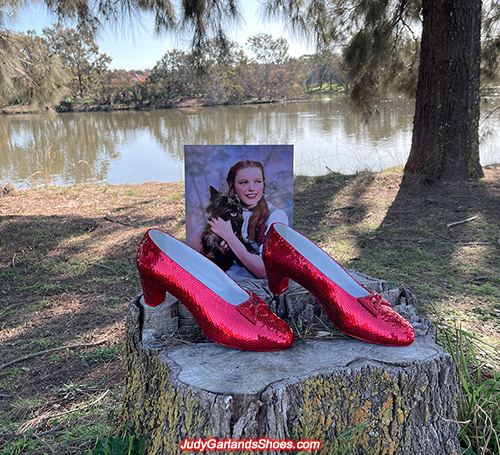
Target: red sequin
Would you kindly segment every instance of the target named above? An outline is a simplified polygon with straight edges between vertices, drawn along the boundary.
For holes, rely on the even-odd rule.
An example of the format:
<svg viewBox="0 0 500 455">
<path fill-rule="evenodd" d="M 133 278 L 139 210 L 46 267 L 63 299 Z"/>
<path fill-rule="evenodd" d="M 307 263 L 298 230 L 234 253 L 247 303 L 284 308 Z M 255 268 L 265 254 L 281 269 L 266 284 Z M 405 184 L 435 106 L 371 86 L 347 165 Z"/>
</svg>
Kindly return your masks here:
<svg viewBox="0 0 500 455">
<path fill-rule="evenodd" d="M 291 328 L 270 310 L 267 304 L 253 293 L 248 295 L 248 300 L 238 305 L 228 303 L 207 286 L 201 282 L 167 255 L 150 237 L 151 228 L 142 239 L 137 256 L 137 265 L 146 303 L 151 306 L 156 306 L 164 301 L 166 291 L 175 296 L 191 313 L 207 337 L 216 343 L 233 348 L 260 351 L 272 351 L 286 349 L 292 345 L 294 337 Z M 232 280 L 214 264 L 207 260 L 203 267 L 213 267 L 213 280 Z M 168 237 L 173 241 L 182 243 L 162 231 L 155 230 Z M 200 260 L 205 261 L 204 257 L 200 254 Z M 185 248 L 191 248 L 184 244 Z"/>
<path fill-rule="evenodd" d="M 377 293 L 366 291 L 368 295 L 357 298 L 348 293 L 295 249 L 275 228 L 274 223 L 269 230 L 263 247 L 263 257 L 267 272 L 270 289 L 274 294 L 281 294 L 288 286 L 288 278 L 294 280 L 310 292 L 322 307 L 333 324 L 341 331 L 353 337 L 373 343 L 394 346 L 407 346 L 413 342 L 415 336 L 413 327 L 407 321 L 391 308 L 389 303 Z M 349 278 L 355 281 L 346 270 L 342 269 Z M 320 248 L 316 245 L 312 244 L 311 248 Z M 286 229 L 293 229 L 287 226 Z"/>
</svg>

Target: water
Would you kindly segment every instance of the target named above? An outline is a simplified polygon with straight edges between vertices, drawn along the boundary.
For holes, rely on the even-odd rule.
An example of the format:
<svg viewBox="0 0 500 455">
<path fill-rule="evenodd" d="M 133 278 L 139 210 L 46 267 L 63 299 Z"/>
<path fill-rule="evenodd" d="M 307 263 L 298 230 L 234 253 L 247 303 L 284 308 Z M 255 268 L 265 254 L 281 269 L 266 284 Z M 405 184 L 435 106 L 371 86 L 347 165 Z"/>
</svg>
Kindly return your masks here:
<svg viewBox="0 0 500 455">
<path fill-rule="evenodd" d="M 87 182 L 140 183 L 149 181 L 168 182 L 183 180 L 183 148 L 185 144 L 293 144 L 295 153 L 294 173 L 305 175 L 322 175 L 331 171 L 349 174 L 363 170 L 378 171 L 405 163 L 410 149 L 414 106 L 412 102 L 396 100 L 379 103 L 380 115 L 368 124 L 349 113 L 344 97 L 315 99 L 306 102 L 237 106 L 223 106 L 141 112 L 81 113 L 58 115 L 56 119 L 48 121 L 36 116 L 0 116 L 0 182 L 11 182 L 22 187 L 48 182 L 58 185 L 70 185 Z M 481 143 L 481 161 L 483 165 L 500 162 L 500 137 L 495 134 L 500 123 L 499 113 L 494 113 L 488 120 L 483 130 L 490 132 Z M 498 100 L 488 100 L 489 105 L 496 105 Z"/>
</svg>

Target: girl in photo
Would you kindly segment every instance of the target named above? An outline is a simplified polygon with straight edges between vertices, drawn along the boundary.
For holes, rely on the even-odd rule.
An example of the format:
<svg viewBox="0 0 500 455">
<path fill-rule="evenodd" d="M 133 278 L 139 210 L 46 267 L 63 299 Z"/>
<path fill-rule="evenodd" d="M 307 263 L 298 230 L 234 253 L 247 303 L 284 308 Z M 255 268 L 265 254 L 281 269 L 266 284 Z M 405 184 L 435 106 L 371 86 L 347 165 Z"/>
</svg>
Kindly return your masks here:
<svg viewBox="0 0 500 455">
<path fill-rule="evenodd" d="M 284 211 L 272 205 L 264 196 L 265 186 L 265 172 L 261 162 L 250 160 L 244 160 L 236 163 L 229 170 L 226 181 L 230 190 L 234 190 L 243 208 L 243 223 L 241 231 L 241 241 L 233 230 L 230 220 L 226 221 L 220 218 L 212 218 L 209 223 L 213 232 L 223 239 L 221 245 L 222 249 L 230 249 L 242 264 L 241 267 L 236 261 L 226 272 L 232 279 L 265 278 L 266 272 L 261 255 L 263 242 L 268 229 L 274 221 L 289 224 L 288 216 Z"/>
</svg>

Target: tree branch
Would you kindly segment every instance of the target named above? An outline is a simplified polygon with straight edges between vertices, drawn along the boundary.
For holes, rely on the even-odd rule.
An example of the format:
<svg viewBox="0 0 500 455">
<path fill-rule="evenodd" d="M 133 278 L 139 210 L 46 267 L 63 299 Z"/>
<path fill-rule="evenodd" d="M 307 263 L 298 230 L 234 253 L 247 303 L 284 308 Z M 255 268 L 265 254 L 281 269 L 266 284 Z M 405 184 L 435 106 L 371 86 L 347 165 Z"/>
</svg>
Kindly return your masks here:
<svg viewBox="0 0 500 455">
<path fill-rule="evenodd" d="M 109 341 L 105 339 L 95 343 L 85 344 L 79 344 L 67 346 L 63 346 L 33 353 L 13 360 L 2 365 L 0 365 L 0 370 L 1 370 L 15 364 L 43 354 L 54 352 L 66 349 L 71 349 L 83 347 L 90 347 L 99 345 Z"/>
</svg>

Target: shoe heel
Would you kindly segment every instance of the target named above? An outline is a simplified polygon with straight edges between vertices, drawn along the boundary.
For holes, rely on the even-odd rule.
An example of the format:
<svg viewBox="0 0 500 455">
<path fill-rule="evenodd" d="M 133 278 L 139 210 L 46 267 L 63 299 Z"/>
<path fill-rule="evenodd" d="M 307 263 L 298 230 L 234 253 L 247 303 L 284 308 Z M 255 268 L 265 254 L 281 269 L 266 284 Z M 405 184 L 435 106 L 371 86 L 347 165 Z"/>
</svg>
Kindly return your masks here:
<svg viewBox="0 0 500 455">
<path fill-rule="evenodd" d="M 166 293 L 166 288 L 160 281 L 155 279 L 152 277 L 142 274 L 140 274 L 140 278 L 143 291 L 144 300 L 146 304 L 152 307 L 155 307 L 164 302 Z"/>
<path fill-rule="evenodd" d="M 283 277 L 274 271 L 268 270 L 267 276 L 269 288 L 272 293 L 279 295 L 288 289 L 289 284 L 289 280 L 287 277 Z"/>
</svg>

